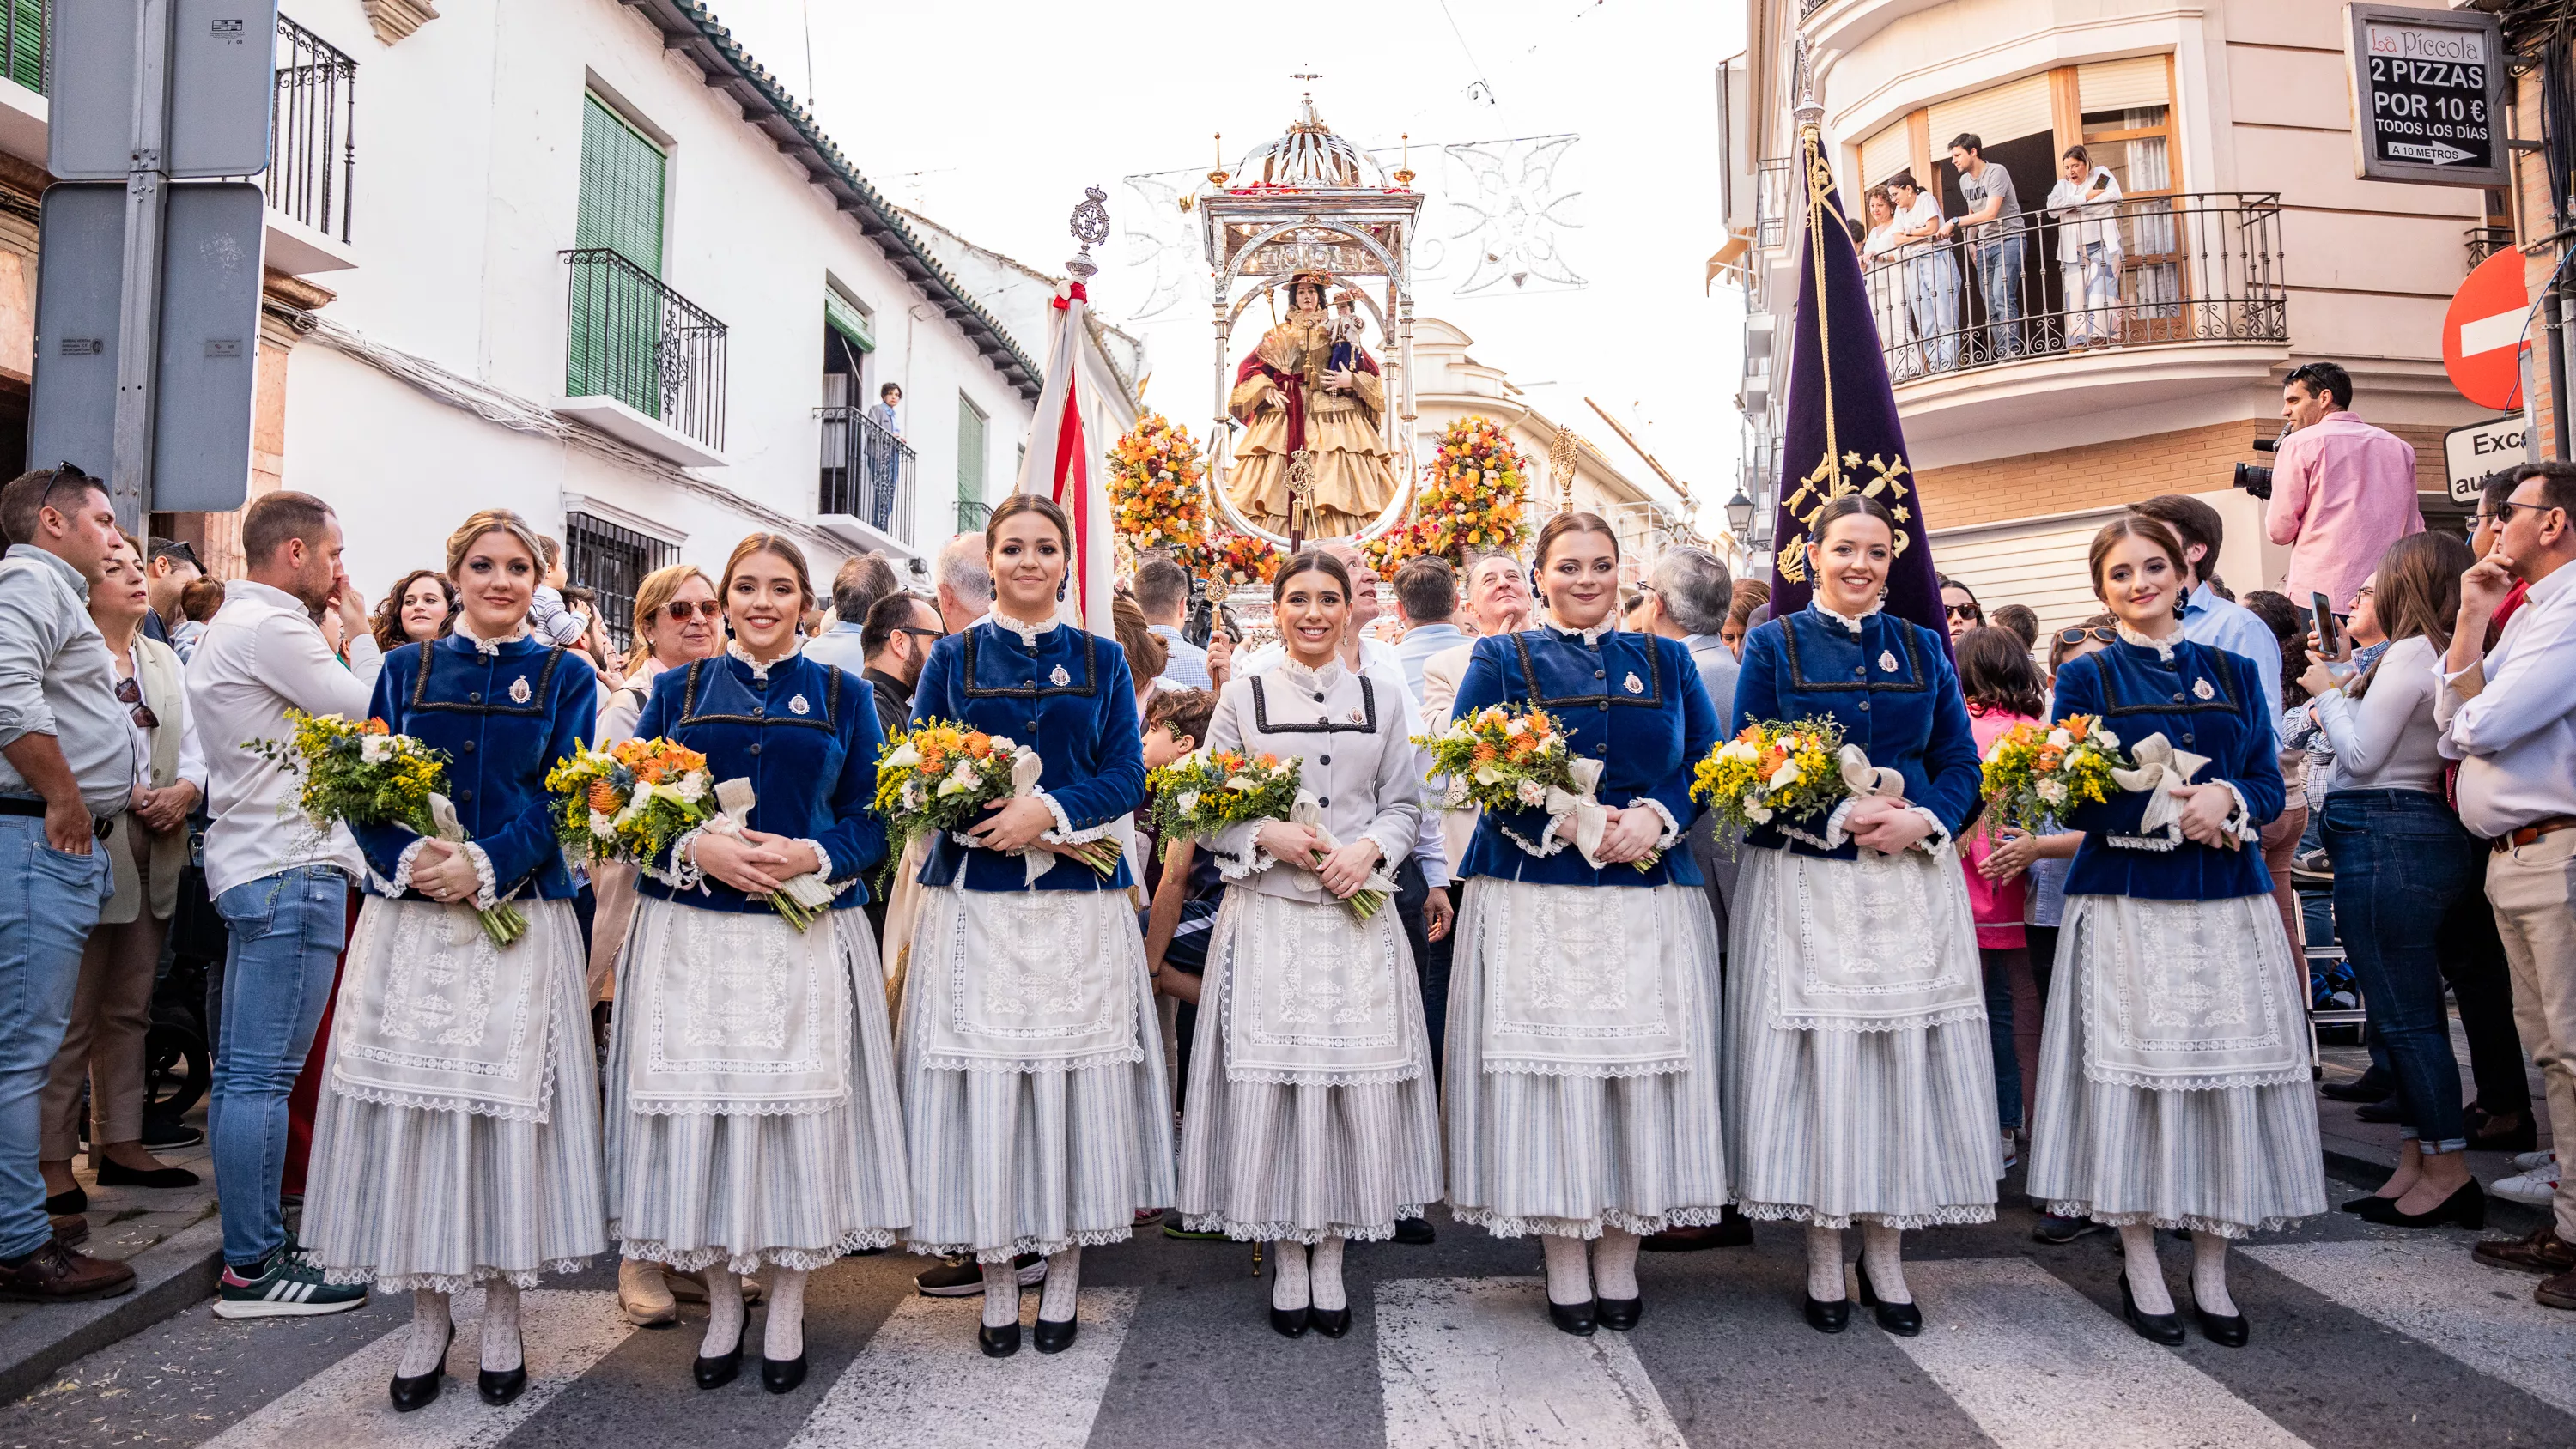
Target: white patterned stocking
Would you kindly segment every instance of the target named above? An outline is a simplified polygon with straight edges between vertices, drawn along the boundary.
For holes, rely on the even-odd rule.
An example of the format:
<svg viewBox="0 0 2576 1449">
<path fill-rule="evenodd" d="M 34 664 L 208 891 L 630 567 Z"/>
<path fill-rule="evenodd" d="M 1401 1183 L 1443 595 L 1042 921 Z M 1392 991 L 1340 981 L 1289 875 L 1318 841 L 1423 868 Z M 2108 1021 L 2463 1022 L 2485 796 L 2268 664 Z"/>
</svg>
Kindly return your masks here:
<svg viewBox="0 0 2576 1449">
<path fill-rule="evenodd" d="M 450 1298 L 447 1293 L 421 1289 L 414 1292 L 414 1315 L 411 1330 L 395 1370 L 397 1377 L 417 1378 L 435 1371 L 444 1361 L 452 1324 Z"/>
</svg>

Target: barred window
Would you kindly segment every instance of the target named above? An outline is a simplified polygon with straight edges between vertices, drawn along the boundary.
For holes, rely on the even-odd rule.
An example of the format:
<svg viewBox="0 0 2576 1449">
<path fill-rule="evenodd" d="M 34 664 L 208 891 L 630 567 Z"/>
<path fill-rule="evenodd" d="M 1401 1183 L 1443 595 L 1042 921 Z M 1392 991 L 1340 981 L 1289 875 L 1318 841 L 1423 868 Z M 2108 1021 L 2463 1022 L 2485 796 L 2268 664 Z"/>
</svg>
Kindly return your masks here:
<svg viewBox="0 0 2576 1449">
<path fill-rule="evenodd" d="M 614 645 L 621 650 L 631 646 L 635 622 L 635 597 L 642 578 L 654 570 L 680 561 L 678 547 L 670 542 L 578 512 L 566 514 L 567 581 L 594 591 L 598 613 Z"/>
</svg>

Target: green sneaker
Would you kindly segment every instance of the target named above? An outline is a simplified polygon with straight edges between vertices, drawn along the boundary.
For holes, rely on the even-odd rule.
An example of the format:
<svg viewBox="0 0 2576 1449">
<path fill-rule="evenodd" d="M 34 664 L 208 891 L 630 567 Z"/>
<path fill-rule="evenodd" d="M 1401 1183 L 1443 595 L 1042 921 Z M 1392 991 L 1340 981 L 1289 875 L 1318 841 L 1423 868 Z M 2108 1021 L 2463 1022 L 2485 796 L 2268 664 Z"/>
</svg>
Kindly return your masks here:
<svg viewBox="0 0 2576 1449">
<path fill-rule="evenodd" d="M 291 1243 L 272 1253 L 255 1275 L 245 1275 L 228 1265 L 221 1275 L 214 1315 L 229 1319 L 325 1315 L 357 1309 L 367 1303 L 368 1291 L 364 1284 L 332 1284 L 325 1281 L 323 1270 L 311 1262 L 302 1250 Z"/>
<path fill-rule="evenodd" d="M 1177 1240 L 1197 1242 L 1228 1242 L 1228 1235 L 1221 1231 L 1201 1231 L 1188 1229 L 1182 1216 L 1175 1212 L 1166 1219 L 1162 1230 L 1165 1237 Z"/>
</svg>

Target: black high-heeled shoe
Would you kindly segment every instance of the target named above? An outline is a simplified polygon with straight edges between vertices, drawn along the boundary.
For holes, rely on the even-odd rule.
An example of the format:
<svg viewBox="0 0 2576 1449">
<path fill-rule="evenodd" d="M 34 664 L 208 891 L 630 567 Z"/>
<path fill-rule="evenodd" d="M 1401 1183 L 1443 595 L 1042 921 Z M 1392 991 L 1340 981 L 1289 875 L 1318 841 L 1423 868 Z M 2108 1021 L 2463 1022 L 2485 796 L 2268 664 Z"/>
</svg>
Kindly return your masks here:
<svg viewBox="0 0 2576 1449">
<path fill-rule="evenodd" d="M 2194 1318 L 2204 1336 L 2214 1343 L 2224 1347 L 2241 1348 L 2247 1344 L 2250 1334 L 2248 1322 L 2242 1313 L 2224 1316 L 2211 1313 L 2201 1307 L 2198 1301 L 2196 1283 L 2192 1287 L 2191 1307 Z"/>
<path fill-rule="evenodd" d="M 506 1405 L 521 1395 L 527 1384 L 527 1375 L 523 1361 L 521 1365 L 505 1370 L 479 1369 L 478 1374 L 478 1395 L 488 1404 L 496 1407 Z"/>
<path fill-rule="evenodd" d="M 1590 1300 L 1574 1305 L 1561 1305 L 1551 1300 L 1548 1305 L 1550 1320 L 1562 1331 L 1573 1336 L 1592 1336 L 1598 1327 L 1597 1300 Z"/>
<path fill-rule="evenodd" d="M 2375 1202 L 2386 1201 L 2393 1201 L 2393 1199 L 2384 1199 L 2375 1194 L 2344 1201 L 2339 1207 L 2340 1212 L 2351 1214 L 2362 1214 L 2369 1210 L 2369 1205 Z"/>
<path fill-rule="evenodd" d="M 2185 1341 L 2185 1332 L 2178 1316 L 2171 1312 L 2160 1314 L 2145 1314 L 2137 1308 L 2132 1289 L 2124 1271 L 2120 1278 L 2123 1316 L 2138 1336 L 2165 1346 L 2178 1346 Z"/>
<path fill-rule="evenodd" d="M 1352 1321 L 1352 1311 L 1347 1306 L 1330 1311 L 1311 1307 L 1308 1311 L 1310 1322 L 1315 1331 L 1326 1337 L 1336 1339 L 1343 1337 L 1349 1331 Z"/>
<path fill-rule="evenodd" d="M 1020 1345 L 1020 1329 L 1017 1320 L 1000 1327 L 979 1324 L 977 1337 L 980 1348 L 986 1356 L 999 1359 L 1011 1356 L 1017 1352 Z"/>
<path fill-rule="evenodd" d="M 1078 1329 L 1078 1318 L 1054 1322 L 1041 1317 L 1036 1320 L 1031 1345 L 1041 1354 L 1051 1354 L 1063 1351 L 1074 1343 Z"/>
<path fill-rule="evenodd" d="M 763 1355 L 760 1377 L 763 1388 L 771 1394 L 783 1395 L 791 1392 L 801 1385 L 807 1374 L 807 1356 L 800 1352 L 795 1358 L 788 1360 L 773 1360 Z"/>
<path fill-rule="evenodd" d="M 700 1390 L 712 1390 L 730 1383 L 736 1378 L 742 1359 L 742 1346 L 739 1342 L 725 1354 L 713 1357 L 699 1356 L 693 1359 L 693 1379 Z"/>
<path fill-rule="evenodd" d="M 457 1333 L 451 1320 L 438 1364 L 430 1372 L 416 1376 L 394 1376 L 390 1383 L 390 1396 L 393 1408 L 402 1414 L 415 1411 L 435 1401 L 440 1393 L 445 1375 L 445 1360 Z"/>
<path fill-rule="evenodd" d="M 1595 1318 L 1601 1328 L 1622 1332 L 1631 1331 L 1642 1317 L 1642 1296 L 1623 1299 L 1613 1299 L 1595 1296 Z"/>
<path fill-rule="evenodd" d="M 1273 1305 L 1269 1310 L 1269 1323 L 1275 1332 L 1292 1339 L 1302 1337 L 1310 1325 L 1311 1308 L 1283 1309 Z"/>
<path fill-rule="evenodd" d="M 1804 1300 L 1806 1322 L 1817 1331 L 1829 1334 L 1840 1334 L 1848 1326 L 1850 1303 L 1849 1297 L 1829 1301 L 1818 1299 L 1810 1294 Z"/>
<path fill-rule="evenodd" d="M 1858 1273 L 1860 1302 L 1872 1307 L 1876 1321 L 1883 1330 L 1898 1336 L 1917 1336 L 1921 1332 L 1922 1320 L 1919 1305 L 1909 1302 L 1903 1304 L 1882 1301 L 1875 1290 L 1869 1274 L 1865 1267 Z"/>
<path fill-rule="evenodd" d="M 2397 1199 L 2370 1198 L 2356 1212 L 2366 1221 L 2382 1225 L 2422 1229 L 2453 1224 L 2472 1229 L 2483 1229 L 2487 1215 L 2487 1196 L 2473 1176 L 2433 1209 L 2423 1214 L 2409 1214 L 2396 1207 Z"/>
</svg>

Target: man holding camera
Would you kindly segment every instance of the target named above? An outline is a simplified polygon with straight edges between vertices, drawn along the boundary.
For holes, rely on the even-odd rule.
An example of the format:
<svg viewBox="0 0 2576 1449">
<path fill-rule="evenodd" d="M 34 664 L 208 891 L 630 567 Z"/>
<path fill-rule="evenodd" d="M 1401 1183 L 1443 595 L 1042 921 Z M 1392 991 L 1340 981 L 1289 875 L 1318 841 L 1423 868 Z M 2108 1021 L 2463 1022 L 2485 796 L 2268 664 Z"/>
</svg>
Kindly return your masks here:
<svg viewBox="0 0 2576 1449">
<path fill-rule="evenodd" d="M 2362 420 L 2353 412 L 2350 374 L 2334 363 L 2305 364 L 2288 373 L 2283 390 L 2283 415 L 2290 429 L 2277 445 L 2266 527 L 2271 542 L 2293 547 L 2284 593 L 2305 608 L 2312 594 L 2324 595 L 2336 616 L 2346 614 L 2395 539 L 2424 530 L 2416 499 L 2416 457 L 2411 444 Z"/>
</svg>

